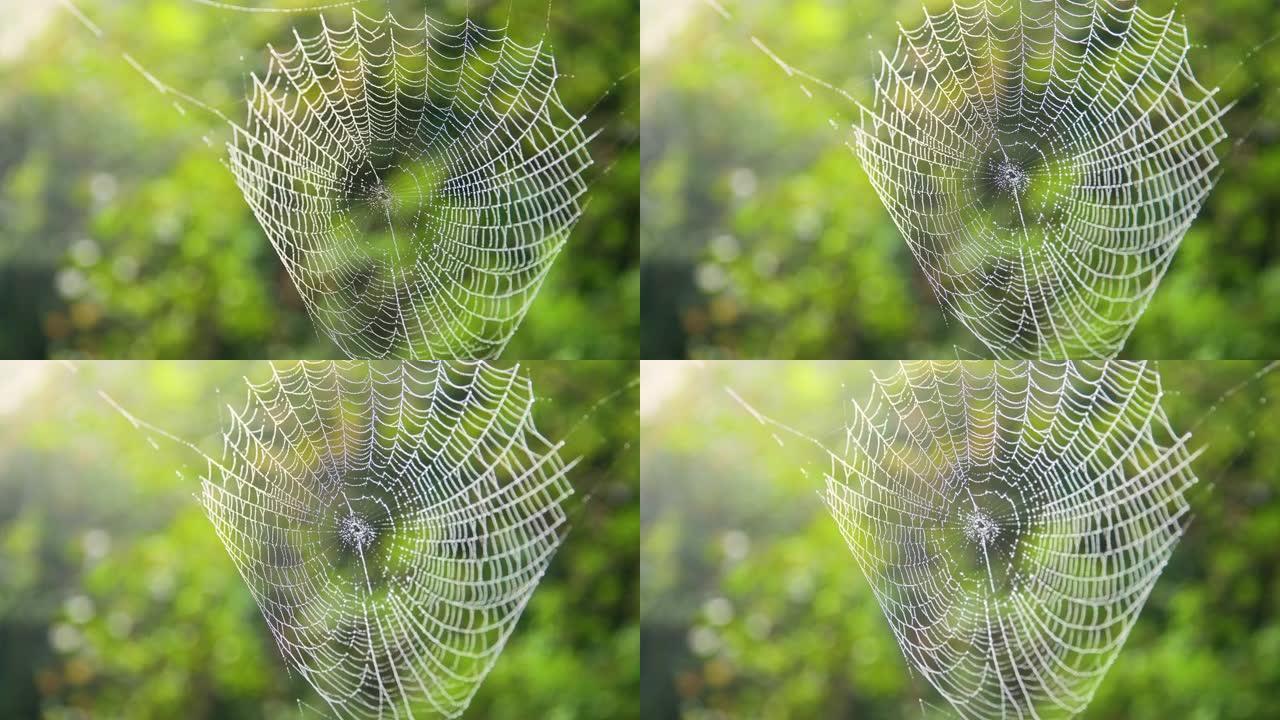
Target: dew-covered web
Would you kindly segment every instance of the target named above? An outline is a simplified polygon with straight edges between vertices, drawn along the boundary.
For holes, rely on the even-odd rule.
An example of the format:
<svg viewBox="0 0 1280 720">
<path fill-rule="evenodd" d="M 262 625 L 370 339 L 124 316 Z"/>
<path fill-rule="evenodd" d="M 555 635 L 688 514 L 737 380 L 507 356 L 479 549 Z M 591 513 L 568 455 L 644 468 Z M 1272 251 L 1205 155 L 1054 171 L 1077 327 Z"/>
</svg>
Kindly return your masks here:
<svg viewBox="0 0 1280 720">
<path fill-rule="evenodd" d="M 941 303 L 998 357 L 1112 357 L 1120 351 L 1215 182 L 1216 146 L 1226 138 L 1214 93 L 1197 82 L 1187 61 L 1191 50 L 1186 29 L 1170 14 L 1156 17 L 1133 5 L 1102 0 L 982 0 L 955 4 L 912 29 L 902 28 L 893 58 L 883 56 L 871 106 L 861 108 L 850 144 Z"/>
<path fill-rule="evenodd" d="M 460 716 L 496 660 L 564 535 L 566 516 L 562 506 L 571 493 L 558 447 L 536 431 L 530 414 L 534 398 L 530 382 L 517 368 L 501 369 L 484 364 L 442 363 L 421 364 L 303 363 L 274 368 L 271 380 L 250 386 L 246 405 L 227 420 L 221 461 L 209 459 L 201 499 L 209 517 L 253 595 L 288 666 L 308 682 L 335 716 L 350 718 Z"/>
<path fill-rule="evenodd" d="M 286 49 L 271 48 L 269 70 L 252 78 L 247 122 L 233 127 L 229 164 L 245 197 L 320 328 L 350 357 L 480 358 L 497 356 L 514 334 L 581 213 L 585 170 L 591 163 L 581 117 L 572 115 L 558 99 L 556 63 L 543 42 L 522 46 L 503 29 L 485 28 L 468 19 L 455 25 L 428 18 L 404 25 L 389 14 L 375 19 L 356 10 L 348 27 L 334 28 L 323 19 L 317 35 L 294 34 L 295 44 Z"/>
<path fill-rule="evenodd" d="M 1119 651 L 1188 522 L 1187 490 L 1196 482 L 1186 436 L 1175 436 L 1160 405 L 1162 391 L 1155 368 L 1141 363 L 905 363 L 888 378 L 877 378 L 870 400 L 856 407 L 843 453 L 835 453 L 824 497 L 879 603 L 910 666 L 965 718 L 1067 718 L 1084 710 Z"/>
<path fill-rule="evenodd" d="M 268 46 L 266 69 L 249 77 L 244 123 L 160 80 L 126 51 L 121 55 L 185 115 L 184 104 L 210 111 L 228 124 L 231 133 L 226 163 L 318 328 L 352 358 L 475 359 L 498 357 L 517 330 L 581 214 L 591 160 L 583 116 L 569 112 L 556 89 L 561 77 L 545 35 L 531 45 L 514 40 L 510 27 L 486 27 L 469 18 L 452 23 L 421 15 L 406 23 L 389 12 L 376 17 L 353 7 L 360 2 L 322 2 L 310 8 L 191 0 L 201 5 L 227 10 L 303 18 L 319 30 L 311 34 L 294 27 L 288 47 Z M 70 0 L 62 2 L 100 40 L 106 34 Z M 321 10 L 344 16 L 350 6 L 350 23 L 335 24 Z"/>
</svg>

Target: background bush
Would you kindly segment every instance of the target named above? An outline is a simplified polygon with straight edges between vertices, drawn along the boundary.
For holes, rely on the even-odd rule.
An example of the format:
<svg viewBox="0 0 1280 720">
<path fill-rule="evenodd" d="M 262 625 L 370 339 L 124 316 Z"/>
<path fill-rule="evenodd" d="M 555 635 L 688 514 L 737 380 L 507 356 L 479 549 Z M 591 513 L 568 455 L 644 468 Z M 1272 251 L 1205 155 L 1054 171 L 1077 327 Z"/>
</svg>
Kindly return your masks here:
<svg viewBox="0 0 1280 720">
<path fill-rule="evenodd" d="M 290 47 L 295 24 L 306 34 L 319 27 L 316 14 L 241 13 L 208 7 L 185 0 L 76 0 L 108 36 L 100 42 L 56 2 L 19 3 L 0 37 L 0 318 L 0 357 L 214 358 L 331 357 L 339 351 L 312 327 L 300 298 L 225 166 L 226 125 L 191 107 L 184 117 L 119 55 L 126 50 L 157 76 L 236 119 L 242 118 L 249 73 L 265 67 L 267 44 Z M 591 147 L 595 165 L 588 170 L 590 203 L 506 353 L 511 358 L 629 358 L 638 353 L 638 119 L 636 61 L 638 8 L 611 0 L 552 2 L 548 36 L 562 74 L 560 97 L 572 112 L 589 113 L 588 130 L 605 129 Z M 467 15 L 491 26 L 509 25 L 516 41 L 531 45 L 547 26 L 547 2 L 455 0 L 433 3 L 371 0 L 360 5 L 368 15 L 393 10 L 401 19 L 424 13 L 457 22 Z M 351 10 L 326 11 L 334 28 L 351 24 Z M 304 6 L 307 2 L 272 1 L 271 7 Z"/>
<path fill-rule="evenodd" d="M 828 117 L 856 119 L 847 102 L 820 91 L 809 101 L 795 82 L 749 40 L 753 34 L 790 63 L 869 103 L 881 52 L 892 57 L 899 24 L 912 28 L 924 20 L 920 1 L 736 0 L 723 3 L 735 16 L 732 24 L 697 0 L 654 0 L 642 49 L 643 156 L 641 173 L 643 358 L 955 358 L 958 349 L 984 358 L 991 355 L 959 322 L 948 320 L 842 134 L 828 128 Z M 1142 358 L 1268 358 L 1280 356 L 1280 75 L 1280 14 L 1269 0 L 1181 0 L 1175 4 L 1193 43 L 1189 64 L 1206 87 L 1221 86 L 1220 102 L 1239 101 L 1223 121 L 1232 141 L 1220 148 L 1222 175 L 1124 349 L 1123 356 Z M 1172 0 L 1141 0 L 1143 9 L 1161 15 L 1175 5 Z M 930 0 L 923 5 L 938 13 L 947 2 Z"/>
<path fill-rule="evenodd" d="M 643 371 L 642 527 L 641 538 L 642 717 L 649 718 L 919 718 L 921 699 L 948 707 L 921 678 L 911 675 L 878 604 L 819 495 L 831 462 L 812 445 L 789 438 L 783 447 L 723 390 L 730 387 L 764 414 L 839 449 L 854 401 L 868 398 L 872 371 L 884 375 L 891 369 L 884 363 L 709 363 L 703 368 L 647 363 Z M 1193 431 L 1189 446 L 1206 449 L 1193 466 L 1200 480 L 1189 495 L 1193 518 L 1123 648 L 1082 718 L 1097 720 L 1238 719 L 1265 717 L 1274 707 L 1274 689 L 1280 681 L 1280 527 L 1280 373 L 1272 372 L 1223 400 L 1223 395 L 1260 369 L 1254 362 L 1160 362 L 1165 406 L 1175 432 Z"/>
<path fill-rule="evenodd" d="M 242 404 L 245 375 L 259 381 L 269 376 L 264 363 L 80 363 L 75 374 L 56 364 L 9 365 L 0 374 L 0 707 L 5 717 L 92 718 L 299 718 L 298 697 L 313 707 L 324 707 L 297 674 L 290 676 L 256 605 L 195 497 L 205 464 L 193 451 L 134 427 L 96 395 L 102 389 L 135 414 L 220 455 L 219 428 L 226 404 Z M 529 363 L 536 394 L 535 423 L 548 438 L 565 441 L 564 456 L 583 458 L 569 477 L 579 495 L 570 502 L 572 527 L 488 679 L 480 686 L 468 717 L 507 718 L 636 718 L 639 655 L 637 542 L 639 521 L 634 368 L 629 362 Z"/>
</svg>

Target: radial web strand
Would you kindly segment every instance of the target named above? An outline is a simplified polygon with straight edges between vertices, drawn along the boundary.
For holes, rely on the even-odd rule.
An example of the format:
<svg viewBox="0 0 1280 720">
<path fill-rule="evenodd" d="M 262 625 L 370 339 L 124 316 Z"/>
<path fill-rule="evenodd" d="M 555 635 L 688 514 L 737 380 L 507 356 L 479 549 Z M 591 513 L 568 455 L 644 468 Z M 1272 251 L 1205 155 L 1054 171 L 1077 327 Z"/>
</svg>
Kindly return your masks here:
<svg viewBox="0 0 1280 720">
<path fill-rule="evenodd" d="M 1122 349 L 1214 183 L 1218 144 L 1227 139 L 1214 93 L 1197 82 L 1187 61 L 1190 49 L 1186 28 L 1168 15 L 1156 17 L 1133 5 L 1101 0 L 983 0 L 955 4 L 912 29 L 902 28 L 893 58 L 883 57 L 872 107 L 862 109 L 851 145 L 945 310 L 966 326 L 998 357 L 1113 357 Z"/>
<path fill-rule="evenodd" d="M 534 398 L 530 382 L 517 368 L 500 369 L 484 364 L 440 363 L 424 364 L 304 363 L 274 368 L 271 380 L 250 386 L 246 405 L 228 418 L 221 461 L 210 459 L 201 498 L 210 520 L 253 595 L 288 666 L 303 677 L 335 715 L 346 718 L 459 716 L 493 665 L 562 539 L 566 521 L 563 504 L 572 493 L 558 447 L 539 434 L 530 416 Z"/>
<path fill-rule="evenodd" d="M 1155 369 L 1142 363 L 906 363 L 888 378 L 877 378 L 870 400 L 856 408 L 843 455 L 835 455 L 824 498 L 874 593 L 911 669 L 925 679 L 964 718 L 1070 718 L 1084 709 L 1119 652 L 1184 529 L 1189 511 L 1185 495 L 1195 481 L 1186 436 L 1175 436 L 1160 405 L 1162 391 Z"/>
<path fill-rule="evenodd" d="M 528 46 L 513 41 L 505 29 L 484 28 L 469 20 L 452 25 L 428 18 L 405 25 L 389 14 L 379 19 L 354 11 L 348 28 L 333 28 L 320 16 L 320 33 L 308 36 L 294 32 L 295 45 L 283 50 L 271 47 L 268 71 L 252 78 L 245 126 L 233 125 L 229 164 L 241 190 L 320 329 L 350 357 L 481 358 L 497 356 L 511 339 L 580 215 L 589 155 L 581 117 L 571 115 L 558 98 L 556 62 L 542 42 Z"/>
</svg>

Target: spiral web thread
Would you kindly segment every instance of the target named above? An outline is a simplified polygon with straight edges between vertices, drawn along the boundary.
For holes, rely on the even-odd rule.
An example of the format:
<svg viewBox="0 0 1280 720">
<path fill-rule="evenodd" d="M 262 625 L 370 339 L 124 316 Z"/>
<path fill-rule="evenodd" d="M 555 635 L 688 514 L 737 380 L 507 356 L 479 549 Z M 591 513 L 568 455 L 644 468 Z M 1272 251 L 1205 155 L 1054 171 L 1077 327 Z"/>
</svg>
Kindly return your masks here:
<svg viewBox="0 0 1280 720">
<path fill-rule="evenodd" d="M 295 44 L 286 50 L 269 48 L 270 64 L 264 76 L 253 75 L 246 124 L 233 124 L 229 164 L 238 184 L 317 324 L 349 357 L 474 358 L 497 357 L 514 334 L 581 213 L 580 199 L 587 191 L 583 173 L 591 163 L 581 117 L 572 116 L 557 97 L 557 65 L 542 41 L 528 47 L 512 40 L 505 29 L 483 28 L 469 19 L 455 25 L 426 18 L 416 24 L 404 25 L 388 14 L 378 20 L 353 9 L 350 27 L 333 29 L 320 14 L 320 33 L 306 37 L 294 30 Z"/>
<path fill-rule="evenodd" d="M 1147 305 L 1215 181 L 1216 146 L 1227 138 L 1219 119 L 1225 111 L 1191 73 L 1187 29 L 1168 15 L 1156 17 L 1133 5 L 1098 0 L 981 0 L 955 4 L 910 30 L 902 27 L 893 59 L 883 56 L 872 107 L 861 107 L 851 146 L 943 306 L 981 340 L 996 357 L 1103 358 L 1116 356 Z"/>
<path fill-rule="evenodd" d="M 531 420 L 532 387 L 518 368 L 500 369 L 484 364 L 375 364 L 347 362 L 300 364 L 274 368 L 271 380 L 249 386 L 247 405 L 228 419 L 221 462 L 210 459 L 201 497 L 207 514 L 253 595 L 289 667 L 305 678 L 336 716 L 350 718 L 460 716 L 496 660 L 562 538 L 567 520 L 562 505 L 572 492 L 557 446 L 538 433 Z"/>
<path fill-rule="evenodd" d="M 877 378 L 871 398 L 856 409 L 843 458 L 835 455 L 825 494 L 826 502 L 880 604 L 909 665 L 966 718 L 1067 718 L 1083 710 L 1118 653 L 1187 523 L 1186 492 L 1195 482 L 1186 436 L 1176 437 L 1160 407 L 1161 389 L 1155 369 L 1141 363 L 906 362 L 888 378 Z"/>
</svg>

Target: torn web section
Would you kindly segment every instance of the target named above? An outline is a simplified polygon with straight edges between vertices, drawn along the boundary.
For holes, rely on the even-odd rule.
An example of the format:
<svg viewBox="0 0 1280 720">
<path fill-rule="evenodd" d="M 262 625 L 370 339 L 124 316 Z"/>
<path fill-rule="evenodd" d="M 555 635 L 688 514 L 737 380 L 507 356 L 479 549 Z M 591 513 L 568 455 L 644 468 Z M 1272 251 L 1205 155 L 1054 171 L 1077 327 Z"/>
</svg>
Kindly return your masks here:
<svg viewBox="0 0 1280 720">
<path fill-rule="evenodd" d="M 206 510 L 261 609 L 287 663 L 312 686 L 325 704 L 339 717 L 458 716 L 496 660 L 566 530 L 562 504 L 572 492 L 557 447 L 538 434 L 531 421 L 532 387 L 523 373 L 480 364 L 371 365 L 363 363 L 304 363 L 274 368 L 272 379 L 252 386 L 248 402 L 226 427 L 223 462 L 213 464 L 202 494 Z"/>
<path fill-rule="evenodd" d="M 513 335 L 579 216 L 589 158 L 581 120 L 562 107 L 555 88 L 559 73 L 545 44 L 520 45 L 503 31 L 482 27 L 469 20 L 452 25 L 429 18 L 407 26 L 389 15 L 375 19 L 357 12 L 346 29 L 324 24 L 318 36 L 298 36 L 292 49 L 275 51 L 266 77 L 254 79 L 248 119 L 230 147 L 232 168 L 242 190 L 321 329 L 352 357 L 490 357 L 498 354 Z"/>
<path fill-rule="evenodd" d="M 1196 482 L 1186 439 L 1173 434 L 1159 403 L 1162 390 L 1154 368 L 1141 363 L 955 363 L 904 363 L 898 371 L 880 380 L 849 426 L 847 452 L 836 456 L 825 496 L 834 517 L 876 595 L 908 662 L 963 717 L 1068 717 L 1083 711 L 1120 649 L 1186 525 L 1186 491 Z"/>
</svg>

